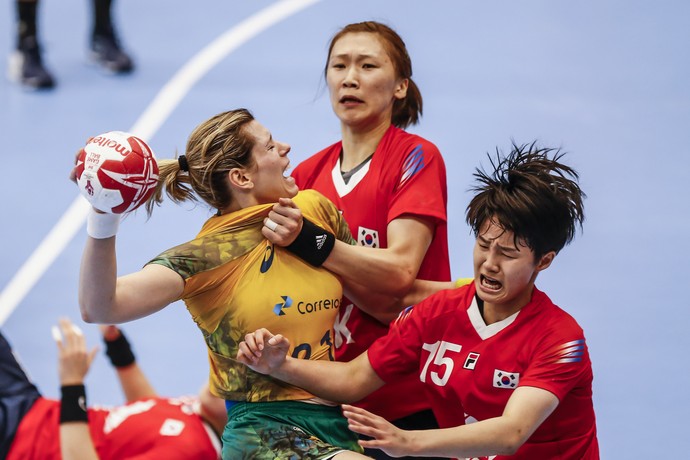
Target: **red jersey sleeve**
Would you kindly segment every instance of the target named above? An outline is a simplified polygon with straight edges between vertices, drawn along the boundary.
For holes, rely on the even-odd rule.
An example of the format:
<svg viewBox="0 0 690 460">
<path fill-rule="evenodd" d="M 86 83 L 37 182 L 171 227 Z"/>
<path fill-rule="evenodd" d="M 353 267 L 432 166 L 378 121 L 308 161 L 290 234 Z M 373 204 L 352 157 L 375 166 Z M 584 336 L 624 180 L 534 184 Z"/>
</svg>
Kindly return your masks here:
<svg viewBox="0 0 690 460">
<path fill-rule="evenodd" d="M 396 320 L 391 323 L 388 333 L 374 342 L 368 349 L 368 357 L 372 367 L 379 377 L 386 382 L 394 381 L 398 378 L 419 372 L 420 355 L 423 345 L 423 329 L 428 326 L 429 321 L 428 314 L 441 297 L 437 294 L 415 305 L 408 307 L 400 313 Z"/>
<path fill-rule="evenodd" d="M 531 386 L 544 389 L 552 393 L 561 400 L 576 386 L 586 379 L 591 377 L 591 363 L 583 331 L 572 317 L 563 311 L 560 316 L 550 321 L 544 331 L 541 342 L 537 348 L 531 364 L 520 380 L 520 386 Z"/>
<path fill-rule="evenodd" d="M 405 149 L 400 166 L 400 175 L 393 194 L 388 213 L 388 222 L 405 214 L 430 217 L 435 221 L 445 223 L 447 219 L 446 209 L 447 197 L 446 176 L 445 163 L 437 147 L 432 143 L 418 136 L 412 136 L 398 147 Z"/>
</svg>

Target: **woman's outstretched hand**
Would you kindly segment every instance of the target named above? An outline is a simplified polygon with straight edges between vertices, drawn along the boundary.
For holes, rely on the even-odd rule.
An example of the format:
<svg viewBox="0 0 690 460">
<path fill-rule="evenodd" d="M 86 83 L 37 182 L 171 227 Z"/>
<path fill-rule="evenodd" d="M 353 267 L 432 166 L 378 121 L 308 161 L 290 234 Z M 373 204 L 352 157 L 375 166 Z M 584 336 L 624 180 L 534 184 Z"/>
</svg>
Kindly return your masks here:
<svg viewBox="0 0 690 460">
<path fill-rule="evenodd" d="M 362 447 L 380 449 L 388 455 L 392 457 L 399 457 L 408 455 L 412 452 L 409 432 L 398 428 L 383 418 L 361 408 L 349 405 L 342 404 L 343 414 L 348 420 L 348 426 L 351 431 L 372 438 L 368 440 L 360 440 L 359 443 Z"/>
</svg>

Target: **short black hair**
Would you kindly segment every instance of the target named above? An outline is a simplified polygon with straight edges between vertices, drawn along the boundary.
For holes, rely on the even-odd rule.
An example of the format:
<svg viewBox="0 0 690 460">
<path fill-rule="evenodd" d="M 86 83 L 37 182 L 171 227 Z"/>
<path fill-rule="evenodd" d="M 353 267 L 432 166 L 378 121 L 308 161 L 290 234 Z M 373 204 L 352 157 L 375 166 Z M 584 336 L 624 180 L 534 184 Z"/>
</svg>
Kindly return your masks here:
<svg viewBox="0 0 690 460">
<path fill-rule="evenodd" d="M 560 149 L 538 147 L 536 141 L 529 144 L 517 145 L 513 140 L 511 152 L 505 156 L 497 147 L 495 156 L 487 153 L 492 169 L 490 173 L 478 167 L 473 175 L 477 183 L 470 190 L 476 193 L 466 210 L 466 220 L 477 238 L 485 222 L 492 222 L 504 229 L 513 232 L 516 244 L 520 239 L 531 249 L 537 259 L 550 251 L 558 252 L 573 239 L 578 225 L 582 228 L 584 217 L 583 199 L 587 197 L 578 184 L 579 174 L 572 168 L 560 162 L 564 154 Z"/>
</svg>

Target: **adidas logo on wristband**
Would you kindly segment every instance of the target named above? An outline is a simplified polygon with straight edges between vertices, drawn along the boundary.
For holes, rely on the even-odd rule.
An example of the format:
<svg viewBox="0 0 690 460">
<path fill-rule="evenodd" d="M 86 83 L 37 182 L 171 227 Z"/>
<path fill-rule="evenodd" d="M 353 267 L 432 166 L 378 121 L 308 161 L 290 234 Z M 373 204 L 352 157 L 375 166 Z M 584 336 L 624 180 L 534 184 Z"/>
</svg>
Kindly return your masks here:
<svg viewBox="0 0 690 460">
<path fill-rule="evenodd" d="M 303 225 L 301 230 L 296 239 L 289 245 L 285 248 L 313 266 L 320 267 L 331 252 L 335 244 L 335 236 L 329 232 L 311 222 L 307 219 L 303 217 Z"/>
</svg>

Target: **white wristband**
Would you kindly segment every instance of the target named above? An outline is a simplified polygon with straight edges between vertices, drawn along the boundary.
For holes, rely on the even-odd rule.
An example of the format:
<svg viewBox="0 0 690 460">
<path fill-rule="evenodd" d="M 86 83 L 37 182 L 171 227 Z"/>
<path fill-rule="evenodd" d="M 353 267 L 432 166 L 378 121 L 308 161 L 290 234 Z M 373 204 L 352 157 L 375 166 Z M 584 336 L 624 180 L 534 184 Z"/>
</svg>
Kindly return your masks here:
<svg viewBox="0 0 690 460">
<path fill-rule="evenodd" d="M 120 215 L 118 214 L 99 213 L 92 209 L 91 209 L 87 218 L 87 234 L 94 239 L 105 239 L 116 235 L 119 227 Z"/>
</svg>

